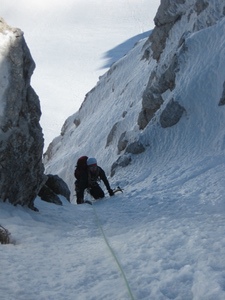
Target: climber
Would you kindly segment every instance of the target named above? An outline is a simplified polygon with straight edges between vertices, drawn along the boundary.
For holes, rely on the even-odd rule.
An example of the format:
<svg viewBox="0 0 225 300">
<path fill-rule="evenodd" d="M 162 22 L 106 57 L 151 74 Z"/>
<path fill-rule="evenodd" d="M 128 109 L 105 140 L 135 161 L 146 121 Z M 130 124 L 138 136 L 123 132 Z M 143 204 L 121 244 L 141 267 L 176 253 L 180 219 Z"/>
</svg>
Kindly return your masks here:
<svg viewBox="0 0 225 300">
<path fill-rule="evenodd" d="M 97 162 L 95 158 L 88 158 L 87 156 L 83 156 L 78 159 L 74 175 L 76 179 L 75 184 L 76 197 L 77 199 L 77 204 L 81 204 L 84 203 L 84 193 L 85 189 L 88 189 L 91 196 L 95 199 L 100 199 L 106 196 L 105 195 L 105 194 L 101 187 L 99 186 L 98 181 L 103 181 L 107 189 L 110 196 L 113 196 L 114 194 L 113 190 L 111 188 L 107 178 L 104 171 L 101 167 L 97 165 Z"/>
</svg>

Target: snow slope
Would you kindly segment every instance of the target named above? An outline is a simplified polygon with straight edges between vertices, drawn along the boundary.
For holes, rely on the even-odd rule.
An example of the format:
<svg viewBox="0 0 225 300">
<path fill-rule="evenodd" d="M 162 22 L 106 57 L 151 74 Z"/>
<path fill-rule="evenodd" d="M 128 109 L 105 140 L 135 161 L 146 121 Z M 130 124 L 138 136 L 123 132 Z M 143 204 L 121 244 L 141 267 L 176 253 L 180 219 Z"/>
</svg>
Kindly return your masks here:
<svg viewBox="0 0 225 300">
<path fill-rule="evenodd" d="M 225 298 L 225 206 L 224 202 L 225 192 L 224 170 L 225 166 L 225 136 L 224 132 L 225 106 L 218 106 L 222 94 L 225 75 L 225 53 L 224 40 L 225 20 L 222 18 L 212 26 L 188 35 L 185 46 L 186 51 L 179 53 L 180 69 L 176 76 L 176 88 L 171 92 L 165 92 L 165 106 L 168 99 L 175 98 L 185 107 L 186 112 L 178 124 L 170 128 L 162 129 L 159 123 L 160 110 L 144 131 L 140 132 L 136 126 L 137 116 L 141 106 L 140 99 L 148 79 L 147 75 L 154 66 L 155 62 L 146 63 L 141 59 L 145 39 L 139 42 L 131 52 L 116 63 L 110 71 L 102 76 L 96 87 L 91 91 L 79 112 L 71 116 L 65 124 L 64 135 L 56 138 L 53 143 L 52 151 L 52 159 L 47 162 L 47 171 L 61 175 L 73 190 L 73 170 L 77 156 L 86 154 L 96 157 L 109 176 L 111 163 L 115 161 L 117 154 L 115 150 L 120 133 L 127 129 L 131 140 L 137 138 L 145 145 L 146 151 L 139 155 L 132 155 L 132 161 L 130 165 L 117 171 L 114 177 L 108 177 L 112 187 L 119 185 L 124 188 L 124 193 L 109 197 L 92 205 L 76 205 L 64 201 L 63 207 L 35 200 L 39 213 L 19 207 L 15 208 L 6 203 L 0 203 L 0 223 L 11 231 L 13 245 L 0 245 L 1 258 L 0 265 L 0 295 L 3 300 L 25 299 L 84 300 L 114 299 L 163 300 L 167 299 L 192 300 L 221 300 Z M 115 123 L 119 122 L 118 130 L 110 145 L 105 148 L 108 133 Z M 82 122 L 76 129 L 73 122 L 78 116 Z"/>
<path fill-rule="evenodd" d="M 43 129 L 45 141 L 45 149 L 54 138 L 59 135 L 64 122 L 67 117 L 78 110 L 86 94 L 96 83 L 99 76 L 105 73 L 109 66 L 128 51 L 141 36 L 147 36 L 150 29 L 154 27 L 153 19 L 160 2 L 159 0 L 117 0 L 113 1 L 71 0 L 64 2 L 49 0 L 30 1 L 26 0 L 1 0 L 0 14 L 10 26 L 18 27 L 24 31 L 26 41 L 36 64 L 36 68 L 32 78 L 32 85 L 40 99 L 42 111 L 41 125 Z"/>
</svg>

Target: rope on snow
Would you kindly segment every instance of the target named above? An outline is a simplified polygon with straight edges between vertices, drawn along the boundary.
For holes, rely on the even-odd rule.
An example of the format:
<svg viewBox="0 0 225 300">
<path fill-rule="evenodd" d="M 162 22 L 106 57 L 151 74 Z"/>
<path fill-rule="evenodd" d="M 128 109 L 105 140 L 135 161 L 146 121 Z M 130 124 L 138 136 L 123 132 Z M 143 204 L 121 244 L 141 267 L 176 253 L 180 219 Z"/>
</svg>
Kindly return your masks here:
<svg viewBox="0 0 225 300">
<path fill-rule="evenodd" d="M 96 219 L 98 226 L 101 232 L 105 242 L 111 253 L 120 271 L 125 282 L 126 287 L 128 291 L 130 298 L 133 300 L 135 299 L 130 288 L 128 281 L 122 267 L 117 258 L 115 253 L 109 243 L 102 227 L 101 223 L 99 219 L 95 207 L 94 209 L 94 205 L 92 205 L 93 209 Z"/>
</svg>

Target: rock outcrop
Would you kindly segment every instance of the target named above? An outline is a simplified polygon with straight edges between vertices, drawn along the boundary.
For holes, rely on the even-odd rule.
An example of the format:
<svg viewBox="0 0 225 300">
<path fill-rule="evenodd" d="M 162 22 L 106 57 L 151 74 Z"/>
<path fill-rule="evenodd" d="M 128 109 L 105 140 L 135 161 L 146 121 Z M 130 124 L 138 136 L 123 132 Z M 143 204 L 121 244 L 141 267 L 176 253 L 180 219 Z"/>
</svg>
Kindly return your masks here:
<svg viewBox="0 0 225 300">
<path fill-rule="evenodd" d="M 47 177 L 48 178 L 44 185 L 42 187 L 38 194 L 43 201 L 54 203 L 58 205 L 62 205 L 62 201 L 60 200 L 59 195 L 65 196 L 64 197 L 68 200 L 66 201 L 70 202 L 70 191 L 66 183 L 57 175 L 48 174 Z"/>
<path fill-rule="evenodd" d="M 144 129 L 157 113 L 163 114 L 160 118 L 162 127 L 167 127 L 175 125 L 181 116 L 178 114 L 185 111 L 185 108 L 179 109 L 179 113 L 177 109 L 179 104 L 177 99 L 173 99 L 174 101 L 167 105 L 165 105 L 167 112 L 163 113 L 160 111 L 164 102 L 163 93 L 173 91 L 176 86 L 176 75 L 179 71 L 179 57 L 185 50 L 185 40 L 190 34 L 204 29 L 213 25 L 225 15 L 225 5 L 216 5 L 215 1 L 199 0 L 162 0 L 154 19 L 155 27 L 145 45 L 145 52 L 142 59 L 149 60 L 154 59 L 157 61 L 157 65 L 150 75 L 150 78 L 142 97 L 142 109 L 139 114 L 138 123 L 140 130 Z M 167 117 L 166 125 L 164 121 L 166 114 L 168 117 L 168 109 L 175 117 L 177 121 L 173 120 L 169 122 Z M 222 98 L 219 105 L 224 103 Z M 175 111 L 171 111 L 174 107 Z"/>
<path fill-rule="evenodd" d="M 39 122 L 41 114 L 39 99 L 30 84 L 31 77 L 35 67 L 35 65 L 25 41 L 22 30 L 9 27 L 2 18 L 0 20 L 0 36 L 1 40 L 0 51 L 0 198 L 4 201 L 8 200 L 11 203 L 15 205 L 19 204 L 34 208 L 34 201 L 45 179 L 42 161 L 42 157 L 44 141 L 42 131 Z"/>
</svg>

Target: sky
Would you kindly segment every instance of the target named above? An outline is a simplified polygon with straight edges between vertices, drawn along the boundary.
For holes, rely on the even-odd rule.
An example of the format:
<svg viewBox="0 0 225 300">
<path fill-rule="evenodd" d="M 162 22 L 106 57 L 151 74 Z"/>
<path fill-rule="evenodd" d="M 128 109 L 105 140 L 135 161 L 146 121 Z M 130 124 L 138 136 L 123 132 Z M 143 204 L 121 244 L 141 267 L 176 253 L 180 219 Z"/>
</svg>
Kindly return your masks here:
<svg viewBox="0 0 225 300">
<path fill-rule="evenodd" d="M 66 4 L 60 1 L 46 0 L 35 1 L 25 0 L 1 0 L 0 14 L 10 26 L 21 28 L 36 65 L 36 68 L 32 77 L 31 83 L 40 99 L 42 114 L 41 120 L 45 141 L 45 150 L 51 141 L 60 134 L 62 126 L 67 118 L 78 110 L 86 95 L 95 85 L 101 75 L 105 73 L 111 64 L 126 53 L 141 36 L 147 36 L 154 25 L 153 20 L 159 5 L 160 0 L 124 0 L 106 1 L 100 0 L 96 1 L 90 0 L 67 0 Z"/>
<path fill-rule="evenodd" d="M 225 137 L 224 133 L 225 107 L 218 105 L 223 89 L 225 75 L 224 18 L 212 26 L 188 35 L 185 41 L 185 51 L 179 53 L 179 70 L 176 75 L 176 88 L 163 95 L 165 102 L 173 96 L 185 107 L 186 111 L 179 123 L 172 127 L 164 129 L 159 126 L 159 114 L 146 130 L 140 133 L 134 125 L 136 116 L 140 110 L 140 98 L 147 81 L 151 65 L 140 59 L 146 38 L 141 40 L 127 55 L 118 61 L 110 74 L 103 75 L 100 82 L 84 105 L 80 113 L 81 125 L 75 129 L 73 122 L 78 113 L 67 120 L 67 130 L 62 138 L 55 140 L 55 157 L 46 163 L 47 171 L 62 176 L 71 188 L 71 204 L 62 197 L 63 206 L 46 203 L 37 198 L 34 203 L 40 212 L 35 212 L 23 207 L 15 207 L 7 203 L 0 202 L 0 224 L 8 229 L 11 234 L 11 244 L 0 246 L 0 294 L 2 300 L 118 300 L 134 299 L 139 300 L 204 300 L 225 300 L 225 182 L 224 178 L 225 160 Z M 102 200 L 92 204 L 75 205 L 72 170 L 76 162 L 77 155 L 81 153 L 96 157 L 100 166 L 106 170 L 111 187 L 115 188 L 119 185 L 125 190 L 112 197 L 107 196 Z M 105 147 L 108 132 L 116 121 L 123 131 L 130 127 L 129 137 L 139 136 L 147 150 L 138 156 L 132 155 L 132 163 L 125 168 L 118 169 L 114 177 L 110 177 L 109 167 L 117 156 L 116 152 L 118 133 L 109 146 Z M 86 140 L 91 125 L 91 137 L 95 137 L 95 143 Z M 173 39 L 167 50 L 172 53 Z M 105 96 L 104 101 L 97 96 L 101 94 Z M 87 193 L 85 199 L 93 201 Z M 124 121 L 120 116 L 126 111 Z M 185 22 L 178 27 L 186 26 Z M 114 119 L 109 118 L 110 112 Z"/>
</svg>

